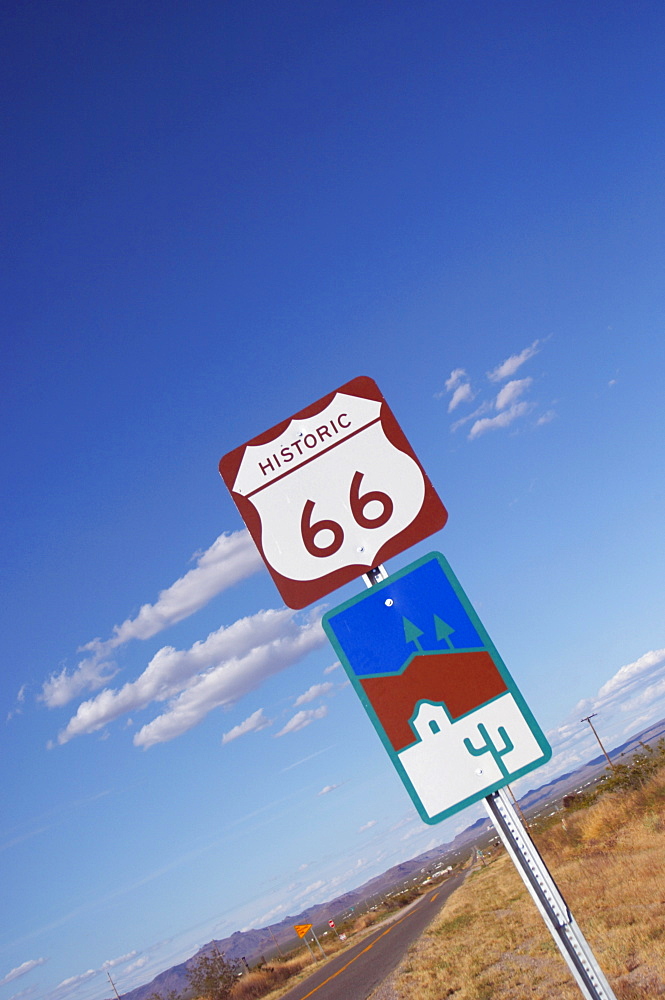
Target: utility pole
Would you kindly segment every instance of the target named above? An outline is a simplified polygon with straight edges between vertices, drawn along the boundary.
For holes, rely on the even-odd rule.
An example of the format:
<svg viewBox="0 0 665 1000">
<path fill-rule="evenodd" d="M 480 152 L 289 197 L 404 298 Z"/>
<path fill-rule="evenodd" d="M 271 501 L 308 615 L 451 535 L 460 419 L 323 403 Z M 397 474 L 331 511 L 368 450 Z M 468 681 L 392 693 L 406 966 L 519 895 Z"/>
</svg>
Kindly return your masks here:
<svg viewBox="0 0 665 1000">
<path fill-rule="evenodd" d="M 114 982 L 111 977 L 110 973 L 107 970 L 107 975 L 110 983 L 116 996 L 117 1000 L 120 1000 L 120 995 L 119 995 Z"/>
<path fill-rule="evenodd" d="M 520 806 L 518 801 L 515 796 L 509 783 L 504 787 L 506 787 L 509 793 L 512 800 L 514 806 L 521 820 L 525 827 L 530 828 L 528 823 L 525 815 Z"/>
<path fill-rule="evenodd" d="M 281 957 L 285 957 L 274 934 L 269 925 L 268 930 L 273 941 L 276 946 L 279 953 Z"/>
<path fill-rule="evenodd" d="M 610 767 L 614 770 L 615 766 L 607 753 L 595 728 L 591 720 L 592 718 L 597 716 L 597 713 L 593 713 L 579 721 L 584 722 L 588 722 L 593 732 Z"/>
</svg>

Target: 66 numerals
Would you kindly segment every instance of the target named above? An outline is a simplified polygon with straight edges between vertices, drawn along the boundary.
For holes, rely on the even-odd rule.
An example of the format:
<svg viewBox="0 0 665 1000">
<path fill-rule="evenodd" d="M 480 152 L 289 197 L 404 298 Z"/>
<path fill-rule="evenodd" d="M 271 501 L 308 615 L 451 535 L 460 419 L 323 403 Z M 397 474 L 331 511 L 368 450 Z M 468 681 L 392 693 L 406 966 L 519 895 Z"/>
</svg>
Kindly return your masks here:
<svg viewBox="0 0 665 1000">
<path fill-rule="evenodd" d="M 313 556 L 321 558 L 333 555 L 341 548 L 344 540 L 344 530 L 339 523 L 331 519 L 312 520 L 315 502 L 307 499 L 301 515 L 301 535 L 307 552 Z M 354 520 L 360 527 L 368 529 L 379 528 L 386 524 L 392 515 L 394 507 L 392 499 L 384 492 L 376 490 L 361 494 L 360 491 L 364 473 L 356 471 L 352 479 L 349 496 L 350 506 Z M 381 504 L 381 511 L 371 518 L 365 514 L 366 509 L 372 501 Z M 327 544 L 317 544 L 317 536 L 324 531 L 332 532 L 332 540 Z"/>
</svg>

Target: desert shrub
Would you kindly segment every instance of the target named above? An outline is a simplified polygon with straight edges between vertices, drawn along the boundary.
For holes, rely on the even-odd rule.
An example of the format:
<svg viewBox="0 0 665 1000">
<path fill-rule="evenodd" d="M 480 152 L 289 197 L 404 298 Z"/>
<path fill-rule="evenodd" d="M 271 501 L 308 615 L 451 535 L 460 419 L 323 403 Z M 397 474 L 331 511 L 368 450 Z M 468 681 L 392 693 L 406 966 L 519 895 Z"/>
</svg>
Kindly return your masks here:
<svg viewBox="0 0 665 1000">
<path fill-rule="evenodd" d="M 603 784 L 605 791 L 623 791 L 638 790 L 645 787 L 650 780 L 665 763 L 665 739 L 661 738 L 655 748 L 640 742 L 641 749 L 635 753 L 627 760 L 607 769 L 607 777 Z"/>
<path fill-rule="evenodd" d="M 195 997 L 207 1000 L 226 1000 L 230 997 L 232 989 L 236 982 L 237 974 L 236 966 L 227 961 L 224 955 L 215 948 L 212 953 L 199 955 L 194 959 L 186 970 L 186 974 L 191 994 Z"/>
<path fill-rule="evenodd" d="M 597 799 L 599 792 L 595 789 L 593 792 L 579 793 L 574 793 L 564 796 L 562 803 L 564 810 L 569 811 L 575 811 L 589 807 Z"/>
<path fill-rule="evenodd" d="M 311 964 L 311 957 L 296 958 L 283 962 L 277 962 L 273 965 L 255 969 L 241 977 L 234 986 L 231 995 L 231 1000 L 260 1000 L 298 974 L 305 968 Z"/>
</svg>

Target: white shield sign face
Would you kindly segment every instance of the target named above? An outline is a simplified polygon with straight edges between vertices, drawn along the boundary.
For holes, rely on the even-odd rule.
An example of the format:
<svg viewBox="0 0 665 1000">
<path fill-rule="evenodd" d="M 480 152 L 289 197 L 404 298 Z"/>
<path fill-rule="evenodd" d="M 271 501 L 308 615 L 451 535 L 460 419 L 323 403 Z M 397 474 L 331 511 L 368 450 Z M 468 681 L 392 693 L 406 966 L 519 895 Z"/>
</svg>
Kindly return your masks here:
<svg viewBox="0 0 665 1000">
<path fill-rule="evenodd" d="M 373 422 L 364 427 L 353 440 L 353 460 L 351 464 L 343 447 L 334 447 L 322 454 L 312 466 L 302 465 L 276 484 L 267 486 L 248 497 L 259 513 L 263 529 L 265 559 L 282 575 L 302 581 L 335 571 L 349 564 L 363 563 L 373 566 L 377 555 L 386 541 L 413 521 L 421 509 L 425 494 L 423 474 L 415 461 L 394 447 L 387 438 L 380 422 Z"/>
<path fill-rule="evenodd" d="M 225 456 L 220 463 L 221 472 L 287 604 L 299 608 L 361 574 L 444 525 L 446 512 L 374 382 L 367 378 L 356 379 L 284 423 Z"/>
</svg>

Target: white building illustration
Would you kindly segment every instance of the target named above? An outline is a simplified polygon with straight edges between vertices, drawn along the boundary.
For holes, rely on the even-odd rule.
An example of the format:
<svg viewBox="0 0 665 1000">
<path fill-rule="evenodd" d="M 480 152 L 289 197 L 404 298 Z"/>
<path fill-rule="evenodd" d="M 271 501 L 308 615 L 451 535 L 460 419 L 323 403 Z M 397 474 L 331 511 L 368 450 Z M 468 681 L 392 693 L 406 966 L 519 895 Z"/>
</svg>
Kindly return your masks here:
<svg viewBox="0 0 665 1000">
<path fill-rule="evenodd" d="M 513 696 L 506 692 L 455 721 L 451 719 L 444 704 L 423 700 L 419 702 L 410 724 L 419 741 L 398 752 L 397 756 L 428 816 L 432 818 L 470 796 L 482 794 L 484 790 L 513 775 L 525 766 L 543 758 L 543 752 Z"/>
</svg>

